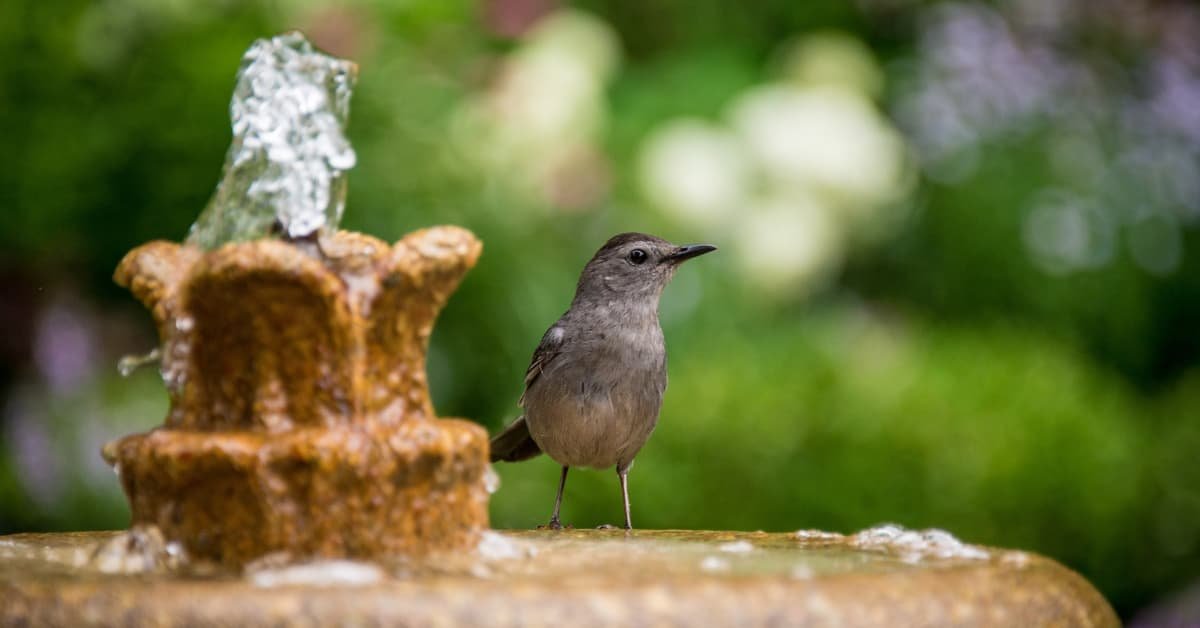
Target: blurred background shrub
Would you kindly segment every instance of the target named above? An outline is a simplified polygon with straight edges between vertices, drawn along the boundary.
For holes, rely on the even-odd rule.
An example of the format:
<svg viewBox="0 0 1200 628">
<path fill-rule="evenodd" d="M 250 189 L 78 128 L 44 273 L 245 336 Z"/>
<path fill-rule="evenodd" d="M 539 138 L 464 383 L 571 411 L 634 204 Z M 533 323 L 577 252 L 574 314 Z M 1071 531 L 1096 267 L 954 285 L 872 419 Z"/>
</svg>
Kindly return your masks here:
<svg viewBox="0 0 1200 628">
<path fill-rule="evenodd" d="M 103 441 L 162 422 L 166 397 L 152 369 L 119 378 L 116 357 L 154 346 L 150 319 L 109 277 L 125 250 L 154 238 L 181 239 L 212 191 L 229 137 L 227 106 L 239 57 L 253 39 L 298 27 L 323 48 L 361 64 L 350 129 L 360 163 L 351 174 L 345 226 L 394 240 L 416 227 L 447 222 L 468 226 L 485 240 L 485 255 L 450 303 L 433 337 L 429 369 L 440 414 L 475 418 L 493 431 L 515 417 L 523 370 L 542 331 L 566 308 L 580 267 L 610 234 L 631 229 L 721 245 L 722 251 L 681 272 L 663 299 L 662 318 L 671 351 L 671 383 L 658 431 L 638 460 L 631 482 L 638 526 L 787 530 L 817 527 L 848 531 L 885 521 L 946 528 L 969 541 L 1041 550 L 1086 574 L 1127 618 L 1200 577 L 1200 9 L 1191 3 L 1147 0 L 850 1 L 596 0 L 569 5 L 555 0 L 284 2 L 18 0 L 0 4 L 0 286 L 0 532 L 121 527 L 129 517 L 114 476 L 97 455 Z M 492 501 L 496 527 L 529 527 L 547 520 L 558 472 L 551 460 L 499 467 L 504 486 Z M 614 474 L 583 472 L 568 485 L 564 518 L 580 527 L 617 520 L 619 505 Z"/>
</svg>

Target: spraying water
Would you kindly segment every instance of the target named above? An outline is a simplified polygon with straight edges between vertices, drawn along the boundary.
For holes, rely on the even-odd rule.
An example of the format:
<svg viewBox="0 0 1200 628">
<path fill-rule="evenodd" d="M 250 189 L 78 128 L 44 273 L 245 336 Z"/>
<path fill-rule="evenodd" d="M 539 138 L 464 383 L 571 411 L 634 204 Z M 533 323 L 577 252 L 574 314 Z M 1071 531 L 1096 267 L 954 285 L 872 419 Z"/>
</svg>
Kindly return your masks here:
<svg viewBox="0 0 1200 628">
<path fill-rule="evenodd" d="M 243 56 L 230 106 L 233 139 L 224 163 L 223 176 L 208 204 L 191 228 L 187 242 L 210 250 L 227 242 L 260 238 L 278 232 L 297 240 L 324 230 L 336 229 L 344 211 L 347 171 L 355 165 L 356 155 L 345 135 L 351 93 L 357 70 L 354 63 L 319 53 L 298 31 L 256 41 Z"/>
<path fill-rule="evenodd" d="M 356 164 L 356 155 L 345 135 L 351 94 L 357 70 L 354 63 L 320 53 L 297 31 L 255 41 L 243 56 L 230 105 L 233 138 L 225 160 L 222 177 L 210 201 L 190 229 L 186 242 L 210 250 L 226 243 L 283 234 L 294 240 L 337 229 L 344 211 L 347 171 Z M 124 356 L 117 365 L 121 375 L 128 376 L 142 366 L 162 362 L 160 349 L 145 354 Z M 170 379 L 166 368 L 163 378 Z"/>
</svg>

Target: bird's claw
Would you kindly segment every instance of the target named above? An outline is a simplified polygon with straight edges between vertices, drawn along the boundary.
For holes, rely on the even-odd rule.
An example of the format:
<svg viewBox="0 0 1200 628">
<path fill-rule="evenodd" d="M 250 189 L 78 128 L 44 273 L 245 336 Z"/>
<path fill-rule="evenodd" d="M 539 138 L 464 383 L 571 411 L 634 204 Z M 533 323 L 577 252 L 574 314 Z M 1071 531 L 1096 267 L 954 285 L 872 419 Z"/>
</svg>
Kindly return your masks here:
<svg viewBox="0 0 1200 628">
<path fill-rule="evenodd" d="M 610 524 L 602 524 L 596 527 L 597 530 L 613 530 L 618 529 L 617 526 Z"/>
<path fill-rule="evenodd" d="M 565 528 L 558 519 L 552 519 L 548 524 L 536 526 L 538 530 L 561 530 Z M 572 526 L 568 525 L 565 529 L 571 529 Z"/>
</svg>

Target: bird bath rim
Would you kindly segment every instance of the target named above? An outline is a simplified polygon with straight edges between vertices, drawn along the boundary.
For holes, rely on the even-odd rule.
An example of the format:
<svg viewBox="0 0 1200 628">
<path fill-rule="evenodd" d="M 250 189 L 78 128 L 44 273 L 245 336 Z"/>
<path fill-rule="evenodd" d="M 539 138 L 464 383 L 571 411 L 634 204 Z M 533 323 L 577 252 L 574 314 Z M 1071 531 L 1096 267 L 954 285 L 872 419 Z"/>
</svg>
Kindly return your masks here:
<svg viewBox="0 0 1200 628">
<path fill-rule="evenodd" d="M 691 624 L 920 625 L 1120 625 L 1105 599 L 1082 577 L 1052 560 L 1031 553 L 982 548 L 987 558 L 930 556 L 914 562 L 886 544 L 871 548 L 854 545 L 853 535 L 662 530 L 546 530 L 487 532 L 477 552 L 458 552 L 417 562 L 403 560 L 374 567 L 336 561 L 304 566 L 262 564 L 241 575 L 227 571 L 198 577 L 172 574 L 110 575 L 70 567 L 117 533 L 107 532 L 0 537 L 0 622 L 181 625 L 204 622 L 288 624 L 330 622 L 409 625 L 536 625 Z"/>
</svg>

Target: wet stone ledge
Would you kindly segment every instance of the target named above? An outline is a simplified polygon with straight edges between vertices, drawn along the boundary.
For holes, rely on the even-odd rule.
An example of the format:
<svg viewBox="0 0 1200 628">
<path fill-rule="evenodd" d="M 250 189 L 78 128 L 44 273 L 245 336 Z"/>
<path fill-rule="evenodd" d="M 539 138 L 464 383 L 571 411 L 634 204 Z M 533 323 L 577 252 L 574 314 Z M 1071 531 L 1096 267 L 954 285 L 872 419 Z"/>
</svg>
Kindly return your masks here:
<svg viewBox="0 0 1200 628">
<path fill-rule="evenodd" d="M 0 625 L 63 626 L 344 625 L 432 626 L 463 625 L 516 626 L 689 625 L 926 626 L 1119 626 L 1117 618 L 1103 597 L 1082 577 L 1054 561 L 1032 554 L 963 544 L 945 533 L 883 526 L 848 536 L 821 532 L 773 533 L 590 530 L 485 532 L 476 551 L 374 562 L 331 560 L 298 564 L 285 555 L 268 556 L 238 572 L 203 563 L 194 564 L 153 531 L 29 534 L 0 537 Z"/>
</svg>

